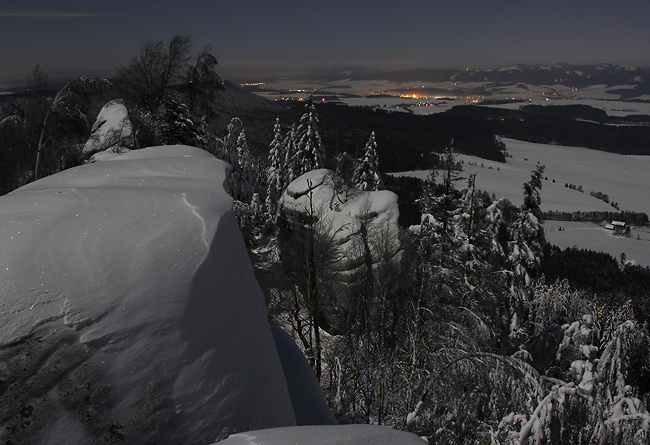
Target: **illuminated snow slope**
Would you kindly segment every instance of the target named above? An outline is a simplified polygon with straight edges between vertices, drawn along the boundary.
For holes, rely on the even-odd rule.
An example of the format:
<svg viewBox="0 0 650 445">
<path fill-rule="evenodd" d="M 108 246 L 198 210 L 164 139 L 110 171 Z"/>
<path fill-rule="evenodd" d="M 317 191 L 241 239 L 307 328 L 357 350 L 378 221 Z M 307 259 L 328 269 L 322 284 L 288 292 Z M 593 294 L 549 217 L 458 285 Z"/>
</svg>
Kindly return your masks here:
<svg viewBox="0 0 650 445">
<path fill-rule="evenodd" d="M 228 166 L 202 150 L 182 145 L 139 150 L 53 175 L 16 190 L 0 199 L 0 378 L 0 439 L 17 443 L 101 443 L 122 440 L 126 443 L 211 443 L 233 432 L 296 424 L 291 403 L 271 331 L 267 323 L 263 297 L 255 279 L 240 232 L 232 212 L 232 201 L 223 188 Z"/>
<path fill-rule="evenodd" d="M 414 434 L 398 431 L 385 427 L 373 425 L 343 425 L 339 426 L 306 426 L 270 429 L 236 434 L 220 443 L 224 445 L 320 445 L 345 445 L 349 444 L 360 445 L 420 445 L 427 443 Z"/>
<path fill-rule="evenodd" d="M 476 173 L 476 187 L 486 191 L 508 199 L 517 206 L 521 204 L 523 197 L 523 183 L 530 180 L 531 174 L 538 164 L 545 165 L 543 185 L 541 191 L 541 207 L 543 211 L 556 210 L 568 212 L 583 211 L 617 211 L 612 206 L 590 195 L 590 191 L 606 193 L 612 202 L 617 202 L 622 210 L 650 213 L 650 193 L 647 192 L 648 174 L 650 170 L 650 156 L 628 156 L 583 148 L 533 143 L 504 138 L 508 152 L 512 157 L 507 158 L 507 163 L 502 163 L 465 155 L 458 155 L 457 160 L 463 162 L 461 177 L 467 178 L 469 173 Z M 430 170 L 415 171 L 395 173 L 395 176 L 412 176 L 424 179 L 430 174 Z M 584 194 L 564 186 L 565 184 L 583 185 Z M 459 188 L 465 185 L 459 182 Z"/>
</svg>

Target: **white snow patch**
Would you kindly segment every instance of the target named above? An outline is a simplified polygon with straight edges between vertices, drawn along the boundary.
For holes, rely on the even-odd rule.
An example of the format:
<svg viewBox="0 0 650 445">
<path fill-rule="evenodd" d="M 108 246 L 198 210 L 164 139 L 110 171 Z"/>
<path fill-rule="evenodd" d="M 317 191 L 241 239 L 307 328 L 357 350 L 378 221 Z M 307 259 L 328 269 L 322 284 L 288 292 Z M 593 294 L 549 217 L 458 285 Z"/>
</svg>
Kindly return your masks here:
<svg viewBox="0 0 650 445">
<path fill-rule="evenodd" d="M 312 445 L 342 445 L 346 444 L 365 445 L 374 445 L 378 444 L 387 445 L 421 445 L 425 443 L 422 439 L 411 433 L 391 429 L 386 427 L 374 425 L 343 425 L 339 426 L 310 426 L 283 428 L 278 428 L 235 434 L 219 444 L 230 445 L 285 445 L 289 444 Z"/>
</svg>

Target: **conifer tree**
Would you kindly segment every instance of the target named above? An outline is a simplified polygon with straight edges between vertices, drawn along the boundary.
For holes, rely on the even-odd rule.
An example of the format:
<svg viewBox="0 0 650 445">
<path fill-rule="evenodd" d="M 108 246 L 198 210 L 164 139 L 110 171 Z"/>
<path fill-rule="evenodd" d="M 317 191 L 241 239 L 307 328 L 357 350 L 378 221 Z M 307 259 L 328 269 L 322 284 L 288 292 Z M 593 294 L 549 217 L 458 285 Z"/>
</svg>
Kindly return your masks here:
<svg viewBox="0 0 650 445">
<path fill-rule="evenodd" d="M 307 112 L 301 117 L 296 136 L 297 144 L 297 149 L 293 158 L 295 158 L 295 165 L 297 169 L 296 176 L 299 176 L 309 171 L 317 169 L 323 168 L 325 164 L 325 149 L 322 143 L 318 130 L 318 124 L 319 122 L 317 114 L 312 98 L 310 98 L 307 107 Z"/>
<path fill-rule="evenodd" d="M 368 191 L 378 190 L 382 187 L 383 183 L 378 167 L 378 158 L 376 150 L 377 145 L 376 143 L 374 130 L 373 130 L 366 145 L 363 157 L 355 172 L 353 181 L 361 190 Z"/>
<path fill-rule="evenodd" d="M 455 156 L 453 148 L 453 138 L 450 144 L 445 150 L 444 155 L 444 172 L 442 178 L 442 182 L 440 185 L 440 192 L 435 195 L 432 199 L 432 203 L 435 210 L 434 214 L 440 221 L 442 225 L 442 233 L 447 234 L 452 231 L 450 220 L 458 207 L 458 193 L 454 185 L 460 179 L 458 171 L 456 169 Z"/>
<path fill-rule="evenodd" d="M 510 242 L 508 262 L 517 277 L 523 279 L 527 285 L 538 275 L 545 238 L 543 228 L 540 223 L 542 215 L 540 207 L 541 199 L 539 190 L 541 189 L 544 166 L 539 165 L 532 173 L 530 181 L 526 182 L 523 187 L 524 200 L 520 210 L 519 218 L 513 223 L 512 232 L 512 241 Z"/>
<path fill-rule="evenodd" d="M 165 100 L 162 110 L 162 118 L 155 122 L 154 129 L 157 143 L 164 145 L 182 144 L 196 146 L 201 145 L 201 139 L 198 128 L 192 120 L 190 110 L 178 94 L 170 94 Z"/>
<path fill-rule="evenodd" d="M 271 219 L 275 221 L 279 199 L 285 187 L 285 147 L 283 143 L 279 118 L 277 118 L 274 129 L 274 138 L 270 145 L 269 156 L 267 182 L 267 187 L 266 206 L 267 212 Z"/>
<path fill-rule="evenodd" d="M 237 147 L 236 168 L 235 177 L 238 179 L 239 183 L 237 187 L 237 196 L 234 198 L 246 203 L 250 203 L 255 191 L 256 175 L 254 159 L 252 157 L 249 150 L 244 129 L 242 129 L 237 140 Z"/>
<path fill-rule="evenodd" d="M 233 118 L 228 126 L 228 133 L 224 141 L 224 156 L 228 162 L 232 164 L 232 169 L 229 179 L 229 191 L 234 199 L 244 203 L 249 204 L 255 191 L 255 185 L 257 181 L 257 166 L 254 159 L 250 153 L 247 142 L 243 124 L 239 118 Z"/>
<path fill-rule="evenodd" d="M 237 142 L 240 134 L 244 128 L 242 121 L 237 117 L 233 117 L 227 127 L 227 134 L 224 140 L 223 146 L 224 154 L 224 160 L 228 161 L 235 169 L 236 160 L 237 146 Z"/>
<path fill-rule="evenodd" d="M 299 170 L 296 161 L 297 146 L 296 139 L 296 127 L 293 123 L 287 132 L 287 133 L 283 141 L 284 153 L 285 157 L 284 161 L 284 165 L 283 188 L 284 188 L 299 176 Z"/>
</svg>

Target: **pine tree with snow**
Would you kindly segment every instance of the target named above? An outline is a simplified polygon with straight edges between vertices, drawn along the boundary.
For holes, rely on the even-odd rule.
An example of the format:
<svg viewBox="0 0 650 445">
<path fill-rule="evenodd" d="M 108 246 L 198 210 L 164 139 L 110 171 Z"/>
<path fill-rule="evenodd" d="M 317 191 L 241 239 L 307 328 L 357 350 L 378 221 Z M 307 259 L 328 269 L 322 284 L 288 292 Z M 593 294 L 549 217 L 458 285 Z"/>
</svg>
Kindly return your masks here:
<svg viewBox="0 0 650 445">
<path fill-rule="evenodd" d="M 431 182 L 429 194 L 426 198 L 430 207 L 430 212 L 441 222 L 441 230 L 443 234 L 448 234 L 454 230 L 450 221 L 453 216 L 456 212 L 459 204 L 458 200 L 459 194 L 454 184 L 460 180 L 453 148 L 453 138 L 450 144 L 445 150 L 444 155 L 444 171 L 442 175 L 442 183 L 438 185 Z"/>
<path fill-rule="evenodd" d="M 520 210 L 519 218 L 513 223 L 512 232 L 512 240 L 509 244 L 509 251 L 508 262 L 517 277 L 524 280 L 526 286 L 530 284 L 532 279 L 538 275 L 545 238 L 543 228 L 540 222 L 542 214 L 540 207 L 541 201 L 540 193 L 544 168 L 541 164 L 532 173 L 530 181 L 524 183 L 524 200 Z"/>
<path fill-rule="evenodd" d="M 257 166 L 249 150 L 243 125 L 240 118 L 233 118 L 228 126 L 228 133 L 224 141 L 224 154 L 227 161 L 231 163 L 232 169 L 229 179 L 229 191 L 235 200 L 249 204 L 256 190 L 255 186 L 257 182 Z"/>
<path fill-rule="evenodd" d="M 378 166 L 378 156 L 376 150 L 377 146 L 374 132 L 373 130 L 365 147 L 364 154 L 354 174 L 353 182 L 362 190 L 367 191 L 379 190 L 383 184 L 382 178 Z"/>
<path fill-rule="evenodd" d="M 162 117 L 157 123 L 154 128 L 156 138 L 156 142 L 162 145 L 171 145 L 178 144 L 196 146 L 200 145 L 201 136 L 196 124 L 192 121 L 190 110 L 178 94 L 170 94 L 165 100 L 159 112 Z"/>
<path fill-rule="evenodd" d="M 307 112 L 301 117 L 296 136 L 297 143 L 296 152 L 292 158 L 295 159 L 295 163 L 297 170 L 297 177 L 307 172 L 324 167 L 326 154 L 318 130 L 318 124 L 319 122 L 316 110 L 311 96 L 307 105 Z"/>
<path fill-rule="evenodd" d="M 278 208 L 278 202 L 286 185 L 285 180 L 286 175 L 285 170 L 285 147 L 283 143 L 279 118 L 277 118 L 274 129 L 274 138 L 270 145 L 268 164 L 266 206 L 267 212 L 270 218 L 275 221 Z"/>
<path fill-rule="evenodd" d="M 237 148 L 238 138 L 245 127 L 239 117 L 233 117 L 227 127 L 227 134 L 223 143 L 224 159 L 228 162 L 235 168 Z"/>
<path fill-rule="evenodd" d="M 255 167 L 255 163 L 250 153 L 248 146 L 244 129 L 242 129 L 237 139 L 236 154 L 236 171 L 233 171 L 233 175 L 238 182 L 234 198 L 246 203 L 250 203 L 255 191 L 255 186 L 257 177 Z"/>
<path fill-rule="evenodd" d="M 282 144 L 284 148 L 284 156 L 285 154 L 284 165 L 283 189 L 299 176 L 299 168 L 298 168 L 296 155 L 297 151 L 297 134 L 296 125 L 292 124 L 288 130 Z"/>
</svg>

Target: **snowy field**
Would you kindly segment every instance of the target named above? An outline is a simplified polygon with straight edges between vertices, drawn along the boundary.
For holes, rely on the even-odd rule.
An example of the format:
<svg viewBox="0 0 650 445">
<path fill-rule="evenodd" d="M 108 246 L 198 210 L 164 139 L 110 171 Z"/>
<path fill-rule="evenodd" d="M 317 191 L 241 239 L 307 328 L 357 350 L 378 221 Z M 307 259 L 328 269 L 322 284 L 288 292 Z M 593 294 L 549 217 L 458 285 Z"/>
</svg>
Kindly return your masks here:
<svg viewBox="0 0 650 445">
<path fill-rule="evenodd" d="M 578 211 L 616 211 L 612 206 L 589 195 L 589 191 L 600 192 L 608 195 L 611 202 L 617 202 L 622 210 L 637 211 L 650 214 L 650 192 L 647 188 L 650 169 L 650 157 L 642 156 L 626 156 L 581 148 L 531 143 L 504 138 L 508 152 L 511 156 L 505 164 L 465 155 L 457 155 L 458 161 L 463 161 L 463 171 L 461 175 L 465 178 L 471 173 L 476 173 L 476 184 L 478 188 L 508 199 L 517 206 L 522 202 L 522 185 L 530 179 L 530 175 L 538 163 L 545 166 L 543 186 L 541 192 L 541 207 L 543 211 L 556 210 L 569 212 Z M 393 173 L 397 176 L 412 176 L 424 179 L 429 175 L 430 170 Z M 566 183 L 584 187 L 584 193 L 564 187 Z"/>
<path fill-rule="evenodd" d="M 462 177 L 467 178 L 470 173 L 476 173 L 476 187 L 507 199 L 517 206 L 523 201 L 522 184 L 530 179 L 530 174 L 538 163 L 546 166 L 541 194 L 541 208 L 545 211 L 555 210 L 568 212 L 581 211 L 616 211 L 612 206 L 589 195 L 589 191 L 600 192 L 608 195 L 611 202 L 617 202 L 622 210 L 650 213 L 650 192 L 648 188 L 650 167 L 650 156 L 626 156 L 581 148 L 530 143 L 504 138 L 508 152 L 511 156 L 505 164 L 460 154 L 457 159 L 463 163 Z M 561 247 L 575 246 L 607 252 L 617 256 L 622 252 L 641 265 L 650 265 L 650 243 L 643 241 L 648 234 L 640 233 L 641 240 L 636 240 L 636 233 L 630 238 L 612 237 L 602 229 L 586 224 L 577 224 L 574 231 L 550 232 L 548 240 Z M 426 179 L 430 170 L 393 173 L 397 176 L 411 176 Z M 565 183 L 583 187 L 584 193 L 565 187 Z M 548 222 L 550 230 L 557 227 Z M 562 227 L 569 227 L 563 222 Z"/>
<path fill-rule="evenodd" d="M 630 237 L 616 236 L 609 231 L 594 223 L 561 221 L 545 221 L 543 224 L 547 240 L 551 243 L 561 248 L 577 247 L 596 251 L 605 252 L 616 258 L 620 258 L 621 253 L 624 253 L 628 260 L 632 260 L 638 265 L 650 267 L 650 228 L 634 228 Z M 562 230 L 558 230 L 561 226 Z"/>
</svg>

